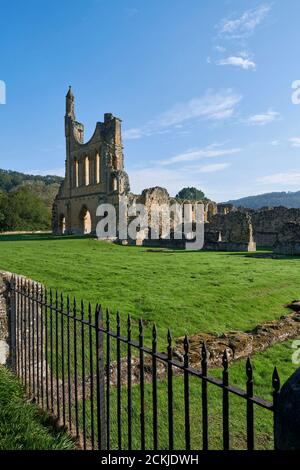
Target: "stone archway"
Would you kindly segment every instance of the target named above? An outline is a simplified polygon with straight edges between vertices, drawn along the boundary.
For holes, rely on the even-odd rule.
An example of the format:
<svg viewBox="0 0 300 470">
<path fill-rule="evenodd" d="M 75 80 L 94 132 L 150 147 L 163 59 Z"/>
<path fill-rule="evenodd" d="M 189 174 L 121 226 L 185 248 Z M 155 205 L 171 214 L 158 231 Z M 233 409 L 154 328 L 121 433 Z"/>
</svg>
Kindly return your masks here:
<svg viewBox="0 0 300 470">
<path fill-rule="evenodd" d="M 64 215 L 65 214 L 61 214 L 59 218 L 59 233 L 63 235 L 66 233 L 66 219 Z"/>
<path fill-rule="evenodd" d="M 90 234 L 92 230 L 92 222 L 91 215 L 87 207 L 85 206 L 82 207 L 80 214 L 80 226 L 82 234 L 85 235 Z"/>
</svg>

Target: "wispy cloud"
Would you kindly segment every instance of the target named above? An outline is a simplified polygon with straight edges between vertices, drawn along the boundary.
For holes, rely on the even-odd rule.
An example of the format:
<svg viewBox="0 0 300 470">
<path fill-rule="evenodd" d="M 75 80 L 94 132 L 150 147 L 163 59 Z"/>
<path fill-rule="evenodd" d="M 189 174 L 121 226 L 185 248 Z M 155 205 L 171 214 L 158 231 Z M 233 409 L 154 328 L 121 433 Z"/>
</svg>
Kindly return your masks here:
<svg viewBox="0 0 300 470">
<path fill-rule="evenodd" d="M 194 167 L 193 170 L 194 171 L 200 173 L 212 173 L 224 170 L 225 169 L 230 167 L 231 165 L 231 164 L 227 162 L 225 163 L 221 163 L 205 165 L 198 167 L 199 168 Z"/>
<path fill-rule="evenodd" d="M 163 186 L 168 190 L 171 195 L 175 195 L 181 189 L 186 186 L 193 186 L 201 188 L 205 190 L 203 183 L 196 174 L 186 170 L 178 171 L 178 169 L 160 168 L 159 173 L 159 180 L 163 182 Z M 158 182 L 158 170 L 156 166 L 147 168 L 130 170 L 130 179 L 132 190 L 137 193 L 140 193 L 144 188 L 157 186 Z"/>
<path fill-rule="evenodd" d="M 285 185 L 285 187 L 288 185 L 299 185 L 300 183 L 300 171 L 298 170 L 291 170 L 287 172 L 277 173 L 265 176 L 258 179 L 258 182 L 266 184 L 281 184 Z"/>
<path fill-rule="evenodd" d="M 280 115 L 279 113 L 270 109 L 266 112 L 261 114 L 258 114 L 251 116 L 247 119 L 247 123 L 250 125 L 257 126 L 262 126 L 273 122 L 279 119 Z"/>
<path fill-rule="evenodd" d="M 289 141 L 292 147 L 294 147 L 299 148 L 300 146 L 300 137 L 292 137 L 294 138 L 290 138 Z"/>
<path fill-rule="evenodd" d="M 183 162 L 189 162 L 199 160 L 205 158 L 211 158 L 232 155 L 242 152 L 242 148 L 218 148 L 221 147 L 217 144 L 213 144 L 201 149 L 192 149 L 169 158 L 161 160 L 159 163 L 164 166 L 178 163 Z"/>
<path fill-rule="evenodd" d="M 223 46 L 218 45 L 214 46 L 214 49 L 218 52 L 222 53 L 226 52 L 226 48 Z"/>
<path fill-rule="evenodd" d="M 273 140 L 273 142 L 272 140 L 270 144 L 273 146 L 279 146 L 280 145 L 280 141 L 278 140 Z"/>
<path fill-rule="evenodd" d="M 243 97 L 232 89 L 226 89 L 220 91 L 208 90 L 203 96 L 189 100 L 189 101 L 176 104 L 168 110 L 161 114 L 155 119 L 150 121 L 143 126 L 129 129 L 124 131 L 123 135 L 124 139 L 138 139 L 145 136 L 149 136 L 183 123 L 197 119 L 203 119 L 216 121 L 231 118 L 234 114 L 237 106 Z"/>
<path fill-rule="evenodd" d="M 236 66 L 241 68 L 245 70 L 255 70 L 256 68 L 256 63 L 248 58 L 246 58 L 239 56 L 230 56 L 230 57 L 218 60 L 215 64 L 225 66 L 227 65 Z"/>
<path fill-rule="evenodd" d="M 229 17 L 222 19 L 220 23 L 217 25 L 217 29 L 220 36 L 229 39 L 243 39 L 248 37 L 252 35 L 256 29 L 268 15 L 271 9 L 271 4 L 262 4 L 256 8 L 247 10 L 240 16 L 233 15 Z"/>
</svg>

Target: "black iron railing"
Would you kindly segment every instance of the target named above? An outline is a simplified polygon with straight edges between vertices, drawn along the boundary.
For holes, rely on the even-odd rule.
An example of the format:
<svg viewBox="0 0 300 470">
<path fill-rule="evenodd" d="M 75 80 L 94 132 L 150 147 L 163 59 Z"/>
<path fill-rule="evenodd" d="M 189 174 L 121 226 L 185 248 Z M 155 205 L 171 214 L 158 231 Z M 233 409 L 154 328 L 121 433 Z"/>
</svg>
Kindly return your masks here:
<svg viewBox="0 0 300 470">
<path fill-rule="evenodd" d="M 246 364 L 246 391 L 229 384 L 229 353 L 224 351 L 222 374 L 219 378 L 208 374 L 208 352 L 205 344 L 199 345 L 201 349 L 201 368 L 191 367 L 189 339 L 185 336 L 183 360 L 174 357 L 173 343 L 170 331 L 168 333 L 166 354 L 158 351 L 156 326 L 152 331 L 152 344 L 145 346 L 143 321 L 139 322 L 138 341 L 132 339 L 132 319 L 128 317 L 125 334 L 121 332 L 121 320 L 119 312 L 116 317 L 116 331 L 112 330 L 109 311 L 104 313 L 99 305 L 92 311 L 91 304 L 85 305 L 55 292 L 46 290 L 43 285 L 14 276 L 11 281 L 10 298 L 13 367 L 25 386 L 28 394 L 43 408 L 51 412 L 60 424 L 68 429 L 79 441 L 83 449 L 165 449 L 208 450 L 210 446 L 210 431 L 214 424 L 210 419 L 210 392 L 221 391 L 218 401 L 219 417 L 221 422 L 219 446 L 226 450 L 232 448 L 231 437 L 231 415 L 235 408 L 245 406 L 245 446 L 249 451 L 255 448 L 255 429 L 254 408 L 259 407 L 271 413 L 275 419 L 280 383 L 276 367 L 272 379 L 273 401 L 269 402 L 254 395 L 253 382 L 253 368 L 249 358 Z M 240 405 L 229 406 L 233 396 L 238 397 Z M 271 424 L 271 435 L 274 428 Z"/>
</svg>

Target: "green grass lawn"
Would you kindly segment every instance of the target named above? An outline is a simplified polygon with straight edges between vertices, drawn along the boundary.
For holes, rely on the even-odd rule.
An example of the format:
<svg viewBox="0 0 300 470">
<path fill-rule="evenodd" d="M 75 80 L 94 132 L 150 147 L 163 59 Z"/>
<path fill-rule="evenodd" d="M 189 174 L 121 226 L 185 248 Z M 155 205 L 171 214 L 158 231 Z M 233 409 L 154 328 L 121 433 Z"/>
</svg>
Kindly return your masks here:
<svg viewBox="0 0 300 470">
<path fill-rule="evenodd" d="M 6 369 L 0 366 L 0 450 L 66 450 L 74 448 L 74 443 L 67 435 L 62 432 L 56 431 L 50 423 L 47 415 L 41 412 L 36 405 L 26 402 L 23 389 L 19 381 Z"/>
<path fill-rule="evenodd" d="M 272 402 L 272 375 L 275 363 L 277 364 L 282 385 L 291 376 L 297 367 L 292 362 L 292 355 L 291 340 L 269 348 L 266 352 L 254 355 L 252 359 L 254 370 L 254 394 Z M 209 444 L 209 450 L 222 450 L 222 390 L 209 383 L 208 390 Z M 230 448 L 242 450 L 247 448 L 246 433 L 246 400 L 230 394 Z M 192 449 L 198 450 L 202 448 L 201 380 L 194 378 L 190 378 L 190 403 L 191 441 Z M 273 413 L 256 405 L 254 413 L 255 431 L 255 448 L 262 450 L 274 449 L 273 432 Z M 183 376 L 175 376 L 174 381 L 174 430 L 175 448 L 179 450 L 184 449 L 184 399 Z M 167 381 L 163 380 L 158 382 L 158 432 L 160 449 L 168 449 Z M 139 394 L 139 386 L 133 386 L 133 448 L 140 449 Z M 146 416 L 146 444 L 148 449 L 152 449 L 152 393 L 151 384 L 147 384 L 145 390 Z M 232 364 L 229 371 L 230 383 L 246 391 L 245 360 Z M 111 397 L 111 442 L 112 448 L 117 448 L 117 402 L 116 391 L 112 388 Z M 126 449 L 128 436 L 127 429 L 127 388 L 123 386 L 122 395 L 122 409 L 123 445 Z M 210 371 L 210 375 L 221 377 L 221 369 Z"/>
<path fill-rule="evenodd" d="M 0 236 L 0 269 L 26 275 L 64 293 L 94 303 L 99 302 L 113 312 L 120 311 L 125 328 L 127 314 L 131 313 L 135 326 L 134 334 L 137 335 L 137 320 L 142 317 L 147 327 L 146 338 L 150 338 L 150 328 L 155 321 L 157 325 L 160 343 L 159 348 L 165 350 L 167 327 L 171 328 L 174 337 L 201 332 L 219 333 L 231 330 L 247 330 L 264 321 L 275 319 L 286 313 L 283 304 L 300 297 L 300 258 L 283 257 L 275 260 L 267 250 L 252 254 L 236 253 L 194 252 L 140 247 L 127 247 L 104 243 L 89 238 L 38 236 Z M 256 394 L 270 399 L 272 371 L 276 363 L 283 381 L 293 372 L 296 366 L 291 362 L 291 343 L 287 342 L 273 347 L 265 352 L 254 357 Z M 220 390 L 209 385 L 210 448 L 220 448 L 222 433 L 222 398 Z M 245 448 L 245 402 L 239 398 L 231 397 L 231 445 L 235 448 Z M 193 379 L 191 383 L 191 415 L 193 448 L 201 448 L 201 383 Z M 256 443 L 259 448 L 272 448 L 272 413 L 256 408 Z M 174 377 L 176 448 L 183 448 L 183 377 Z M 161 448 L 167 448 L 166 393 L 166 383 L 163 379 L 159 384 L 159 431 Z M 139 389 L 134 385 L 133 390 L 134 446 L 139 448 Z M 230 379 L 232 384 L 245 388 L 245 361 L 233 364 L 230 370 Z M 146 423 L 147 433 L 151 437 L 151 386 L 147 385 L 145 390 L 147 407 Z M 126 386 L 123 391 L 124 409 L 124 444 L 126 441 Z M 116 413 L 112 411 L 112 433 L 116 426 Z M 112 408 L 115 399 L 112 388 Z M 221 374 L 216 369 L 213 374 Z M 148 439 L 148 448 L 152 444 Z M 113 443 L 116 436 L 114 430 Z"/>
<path fill-rule="evenodd" d="M 108 307 L 114 312 L 120 310 L 123 320 L 130 312 L 135 323 L 141 316 L 146 324 L 157 323 L 159 336 L 165 339 L 167 328 L 171 327 L 174 338 L 186 333 L 190 335 L 200 332 L 210 332 L 219 333 L 233 329 L 240 330 L 250 329 L 260 322 L 278 318 L 286 312 L 282 305 L 300 296 L 300 258 L 272 259 L 267 251 L 257 254 L 235 253 L 193 252 L 120 246 L 90 239 L 70 238 L 57 238 L 49 236 L 0 236 L 0 269 L 26 275 L 50 287 L 62 290 L 65 294 L 76 295 L 79 300 L 84 299 L 93 303 L 100 302 L 104 307 Z"/>
</svg>

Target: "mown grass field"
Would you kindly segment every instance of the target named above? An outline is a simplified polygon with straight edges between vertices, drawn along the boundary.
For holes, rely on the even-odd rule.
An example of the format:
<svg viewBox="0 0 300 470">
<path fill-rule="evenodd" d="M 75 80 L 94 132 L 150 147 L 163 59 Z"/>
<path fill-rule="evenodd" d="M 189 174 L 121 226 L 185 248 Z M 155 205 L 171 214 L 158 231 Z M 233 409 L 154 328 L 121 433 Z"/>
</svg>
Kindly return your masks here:
<svg viewBox="0 0 300 470">
<path fill-rule="evenodd" d="M 90 238 L 60 237 L 42 236 L 0 236 L 0 269 L 22 274 L 43 283 L 49 288 L 58 289 L 66 294 L 107 307 L 114 313 L 119 309 L 125 331 L 127 315 L 131 313 L 137 334 L 138 318 L 144 318 L 146 341 L 150 340 L 152 323 L 157 323 L 159 338 L 159 348 L 165 350 L 167 329 L 171 328 L 174 337 L 202 332 L 220 333 L 231 330 L 248 330 L 265 321 L 275 319 L 288 312 L 282 305 L 300 297 L 300 258 L 283 257 L 276 259 L 267 250 L 252 254 L 242 253 L 225 253 L 191 252 L 141 247 L 126 247 L 99 242 Z M 271 380 L 274 365 L 277 365 L 283 383 L 297 367 L 291 360 L 292 352 L 290 341 L 275 346 L 260 354 L 254 355 L 255 394 L 270 400 L 272 391 Z M 209 398 L 210 448 L 222 448 L 222 392 L 210 384 Z M 243 400 L 233 396 L 231 400 L 231 448 L 245 449 L 246 423 L 246 404 Z M 192 448 L 201 449 L 201 383 L 191 378 L 191 404 Z M 182 377 L 174 377 L 175 448 L 184 448 L 183 382 Z M 256 408 L 255 416 L 256 430 L 256 447 L 264 449 L 272 448 L 272 413 Z M 167 381 L 163 380 L 158 383 L 160 448 L 167 448 Z M 139 448 L 139 387 L 133 386 L 133 442 L 135 448 Z M 230 383 L 245 389 L 245 360 L 232 365 L 230 369 Z M 145 389 L 147 406 L 146 421 L 147 446 L 151 449 L 151 385 L 147 384 Z M 126 448 L 126 386 L 123 391 L 123 439 Z M 112 410 L 112 446 L 116 446 L 116 410 Z M 111 403 L 113 407 L 116 400 L 112 389 Z M 220 370 L 214 370 L 211 374 L 220 375 Z"/>
<path fill-rule="evenodd" d="M 254 394 L 272 402 L 272 374 L 275 364 L 277 364 L 282 385 L 291 376 L 297 366 L 292 361 L 292 355 L 294 351 L 291 340 L 272 347 L 262 353 L 253 356 L 252 361 L 254 372 Z M 209 383 L 208 392 L 209 450 L 221 450 L 223 445 L 222 416 L 222 390 Z M 243 450 L 247 449 L 246 432 L 246 400 L 245 400 L 230 393 L 230 449 Z M 202 449 L 202 443 L 201 380 L 190 378 L 190 401 L 191 443 L 192 449 Z M 255 433 L 255 448 L 261 450 L 270 450 L 274 448 L 273 431 L 273 413 L 256 405 L 254 413 Z M 176 376 L 174 380 L 174 444 L 176 449 L 180 450 L 184 449 L 184 397 L 183 376 Z M 160 449 L 168 449 L 167 382 L 163 380 L 158 383 L 158 436 Z M 147 384 L 145 389 L 146 417 L 146 440 L 147 448 L 151 449 L 153 445 L 152 436 L 152 395 L 151 384 Z M 245 365 L 246 361 L 242 360 L 235 363 L 230 367 L 229 382 L 245 391 L 246 381 Z M 134 385 L 133 390 L 134 407 L 133 412 L 133 445 L 135 449 L 140 449 L 139 411 L 139 387 Z M 111 402 L 112 410 L 111 443 L 113 448 L 117 448 L 117 428 L 116 393 L 112 391 Z M 127 417 L 126 408 L 127 390 L 125 386 L 122 391 L 123 415 L 122 423 L 123 429 L 123 446 L 127 444 Z M 209 371 L 212 376 L 221 377 L 221 369 Z"/>
<path fill-rule="evenodd" d="M 146 325 L 157 324 L 160 339 L 166 339 L 167 328 L 171 328 L 174 337 L 201 332 L 219 333 L 230 330 L 249 330 L 261 322 L 278 318 L 286 312 L 282 305 L 300 296 L 300 258 L 272 259 L 270 252 L 261 252 L 252 254 L 238 253 L 193 252 L 120 246 L 97 241 L 92 239 L 57 238 L 45 236 L 0 236 L 0 269 L 26 275 L 45 284 L 49 288 L 58 289 L 69 295 L 107 307 L 113 312 L 120 310 L 124 325 L 129 312 L 135 323 L 141 317 Z"/>
<path fill-rule="evenodd" d="M 74 442 L 64 433 L 54 430 L 46 414 L 42 413 L 37 406 L 26 401 L 23 389 L 19 382 L 7 369 L 0 367 L 0 450 L 69 450 L 74 448 Z"/>
</svg>

